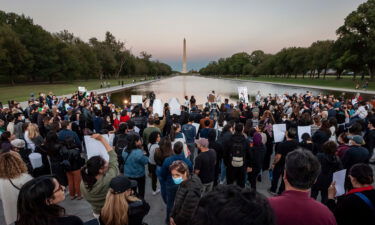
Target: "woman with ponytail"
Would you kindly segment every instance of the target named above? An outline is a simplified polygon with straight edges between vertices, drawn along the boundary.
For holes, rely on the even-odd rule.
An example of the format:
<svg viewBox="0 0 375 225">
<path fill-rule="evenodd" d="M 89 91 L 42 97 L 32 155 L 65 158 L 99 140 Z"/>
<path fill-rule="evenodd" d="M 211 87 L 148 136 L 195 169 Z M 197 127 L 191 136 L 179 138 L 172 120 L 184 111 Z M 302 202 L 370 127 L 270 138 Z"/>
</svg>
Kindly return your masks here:
<svg viewBox="0 0 375 225">
<path fill-rule="evenodd" d="M 82 181 L 80 186 L 81 192 L 85 199 L 89 202 L 93 209 L 94 216 L 98 218 L 101 210 L 104 204 L 109 187 L 110 181 L 119 174 L 117 154 L 109 144 L 106 139 L 99 134 L 95 134 L 91 137 L 101 142 L 105 147 L 109 155 L 109 162 L 108 162 L 100 156 L 94 156 L 89 159 L 86 164 L 81 170 Z"/>
</svg>

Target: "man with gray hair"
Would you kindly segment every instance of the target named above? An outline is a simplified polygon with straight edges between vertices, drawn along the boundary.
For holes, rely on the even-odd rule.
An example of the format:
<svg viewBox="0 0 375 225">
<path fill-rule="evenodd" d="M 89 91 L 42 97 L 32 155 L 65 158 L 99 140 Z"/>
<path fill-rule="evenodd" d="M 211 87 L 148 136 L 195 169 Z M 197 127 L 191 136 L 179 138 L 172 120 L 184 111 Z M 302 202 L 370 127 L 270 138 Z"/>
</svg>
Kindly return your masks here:
<svg viewBox="0 0 375 225">
<path fill-rule="evenodd" d="M 312 224 L 327 225 L 336 225 L 336 221 L 334 216 L 330 210 L 326 206 L 310 197 L 310 189 L 315 182 L 320 173 L 321 167 L 317 158 L 309 151 L 301 149 L 297 149 L 287 154 L 285 162 L 285 170 L 283 179 L 285 183 L 285 191 L 279 196 L 269 198 L 269 201 L 274 211 L 276 219 L 276 223 L 279 225 L 308 225 Z"/>
</svg>

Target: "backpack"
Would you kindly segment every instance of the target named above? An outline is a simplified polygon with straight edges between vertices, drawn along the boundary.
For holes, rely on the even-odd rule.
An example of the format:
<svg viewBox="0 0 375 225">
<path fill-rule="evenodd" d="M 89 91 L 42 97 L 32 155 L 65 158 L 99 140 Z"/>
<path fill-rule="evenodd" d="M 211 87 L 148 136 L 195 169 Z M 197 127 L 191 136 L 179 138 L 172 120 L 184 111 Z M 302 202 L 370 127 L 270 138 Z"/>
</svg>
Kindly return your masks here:
<svg viewBox="0 0 375 225">
<path fill-rule="evenodd" d="M 238 168 L 238 167 L 242 167 L 244 164 L 244 146 L 242 142 L 240 141 L 234 141 L 231 147 L 230 152 L 231 153 L 230 158 L 231 156 L 230 161 L 232 166 Z"/>
<path fill-rule="evenodd" d="M 127 135 L 125 134 L 119 134 L 117 137 L 117 139 L 115 147 L 115 151 L 117 155 L 119 166 L 120 171 L 123 171 L 124 165 L 124 160 L 122 156 L 122 152 L 127 149 L 126 148 L 128 144 Z"/>
</svg>

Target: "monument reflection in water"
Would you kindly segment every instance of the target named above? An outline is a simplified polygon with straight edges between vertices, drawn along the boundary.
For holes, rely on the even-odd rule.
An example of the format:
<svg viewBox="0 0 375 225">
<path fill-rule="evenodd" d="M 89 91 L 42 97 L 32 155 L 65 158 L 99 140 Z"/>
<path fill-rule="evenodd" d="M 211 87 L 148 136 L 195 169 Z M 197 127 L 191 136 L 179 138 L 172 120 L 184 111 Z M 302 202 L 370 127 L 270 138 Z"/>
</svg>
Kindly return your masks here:
<svg viewBox="0 0 375 225">
<path fill-rule="evenodd" d="M 176 77 L 169 78 L 143 85 L 141 85 L 123 90 L 112 94 L 111 97 L 113 102 L 122 106 L 124 100 L 130 100 L 130 95 L 140 95 L 147 96 L 152 90 L 156 95 L 156 97 L 166 102 L 171 98 L 175 97 L 178 98 L 181 104 L 184 102 L 184 96 L 189 96 L 194 95 L 198 104 L 202 104 L 207 101 L 208 94 L 213 90 L 221 97 L 222 103 L 226 97 L 232 102 L 238 101 L 238 96 L 237 87 L 247 87 L 249 94 L 252 100 L 259 90 L 262 96 L 270 94 L 274 95 L 279 94 L 281 95 L 285 93 L 291 94 L 296 93 L 306 93 L 306 91 L 311 91 L 314 95 L 323 94 L 333 94 L 338 97 L 343 92 L 310 88 L 310 89 L 299 87 L 261 83 L 257 83 L 245 81 L 227 80 L 201 77 L 197 76 L 174 76 Z M 351 97 L 355 96 L 355 92 L 348 92 L 344 94 L 347 97 Z M 366 99 L 372 98 L 371 95 L 361 95 Z"/>
</svg>

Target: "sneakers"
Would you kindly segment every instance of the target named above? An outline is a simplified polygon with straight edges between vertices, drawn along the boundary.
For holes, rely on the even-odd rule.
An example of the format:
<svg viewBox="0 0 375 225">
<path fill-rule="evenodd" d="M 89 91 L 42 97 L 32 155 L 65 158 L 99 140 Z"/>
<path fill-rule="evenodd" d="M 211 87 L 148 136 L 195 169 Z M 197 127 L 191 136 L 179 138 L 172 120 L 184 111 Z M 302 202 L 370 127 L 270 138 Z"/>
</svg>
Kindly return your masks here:
<svg viewBox="0 0 375 225">
<path fill-rule="evenodd" d="M 158 194 L 159 192 L 160 194 L 160 189 L 156 189 L 158 190 L 152 192 L 153 197 L 154 196 Z"/>
</svg>

